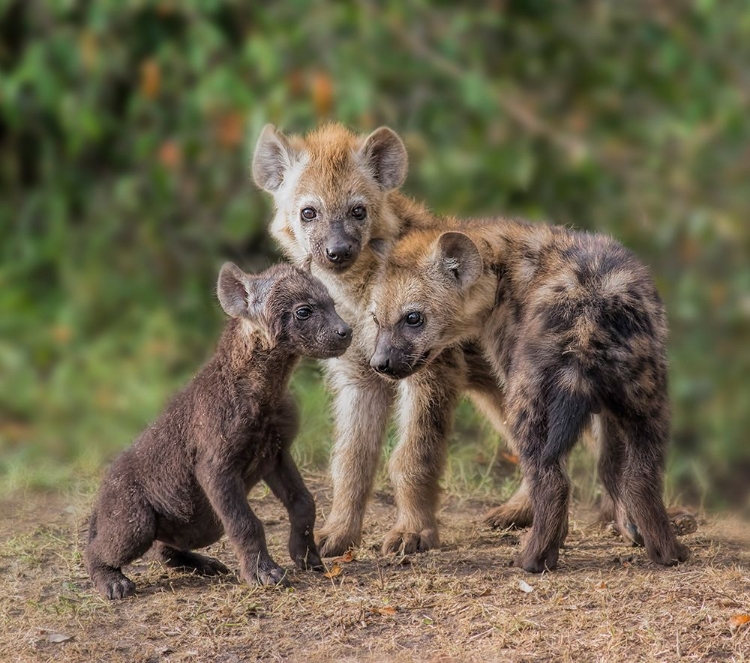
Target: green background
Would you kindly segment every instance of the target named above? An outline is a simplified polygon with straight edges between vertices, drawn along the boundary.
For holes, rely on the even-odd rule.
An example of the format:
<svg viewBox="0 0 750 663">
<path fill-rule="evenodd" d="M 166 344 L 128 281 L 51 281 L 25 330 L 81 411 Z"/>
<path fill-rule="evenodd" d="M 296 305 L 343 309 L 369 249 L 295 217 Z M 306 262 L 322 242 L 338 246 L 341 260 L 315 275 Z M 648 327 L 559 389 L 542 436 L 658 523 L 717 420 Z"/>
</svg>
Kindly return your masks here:
<svg viewBox="0 0 750 663">
<path fill-rule="evenodd" d="M 306 131 L 326 120 L 341 121 L 362 132 L 387 123 L 404 136 L 412 162 L 405 190 L 443 214 L 513 214 L 613 234 L 649 263 L 669 309 L 671 377 L 674 419 L 668 488 L 669 500 L 750 510 L 750 218 L 750 6 L 747 2 L 603 2 L 297 2 L 0 0 L 0 477 L 4 489 L 73 486 L 98 476 L 103 464 L 135 437 L 210 353 L 223 320 L 213 293 L 217 269 L 225 258 L 257 270 L 278 259 L 267 233 L 271 200 L 251 185 L 248 166 L 254 141 L 266 121 L 289 131 Z M 457 491 L 507 492 L 514 469 L 496 438 L 465 403 L 458 416 L 446 486 Z M 309 470 L 325 468 L 330 444 L 330 424 L 317 368 L 308 363 L 294 379 L 305 419 L 296 454 Z"/>
</svg>

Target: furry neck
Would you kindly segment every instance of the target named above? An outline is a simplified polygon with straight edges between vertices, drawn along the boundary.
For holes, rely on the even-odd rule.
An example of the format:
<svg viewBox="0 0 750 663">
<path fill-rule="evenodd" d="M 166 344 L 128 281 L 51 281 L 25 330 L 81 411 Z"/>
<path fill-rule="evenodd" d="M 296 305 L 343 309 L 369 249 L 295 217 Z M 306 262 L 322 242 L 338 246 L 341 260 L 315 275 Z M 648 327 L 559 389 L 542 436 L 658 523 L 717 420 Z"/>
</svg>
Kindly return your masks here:
<svg viewBox="0 0 750 663">
<path fill-rule="evenodd" d="M 216 355 L 216 360 L 220 370 L 233 381 L 245 380 L 254 392 L 279 393 L 286 389 L 300 356 L 282 347 L 270 337 L 266 330 L 248 320 L 240 318 L 233 318 L 227 324 L 221 337 Z"/>
</svg>

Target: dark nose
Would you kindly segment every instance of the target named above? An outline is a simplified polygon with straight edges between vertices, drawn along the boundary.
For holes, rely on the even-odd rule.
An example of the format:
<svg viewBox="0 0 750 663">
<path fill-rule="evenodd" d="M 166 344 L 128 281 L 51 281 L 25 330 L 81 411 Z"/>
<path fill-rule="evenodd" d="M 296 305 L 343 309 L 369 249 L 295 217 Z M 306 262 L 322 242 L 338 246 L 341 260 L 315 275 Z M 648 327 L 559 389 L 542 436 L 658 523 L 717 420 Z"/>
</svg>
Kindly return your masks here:
<svg viewBox="0 0 750 663">
<path fill-rule="evenodd" d="M 351 250 L 352 248 L 351 244 L 337 244 L 331 247 L 326 247 L 325 253 L 329 261 L 337 264 L 348 260 L 351 256 Z"/>
<path fill-rule="evenodd" d="M 350 326 L 342 322 L 335 330 L 335 334 L 343 340 L 351 338 L 352 330 Z"/>
<path fill-rule="evenodd" d="M 390 374 L 392 371 L 392 364 L 390 358 L 386 355 L 381 355 L 377 354 L 372 357 L 370 363 L 371 367 L 377 372 L 383 374 Z"/>
</svg>

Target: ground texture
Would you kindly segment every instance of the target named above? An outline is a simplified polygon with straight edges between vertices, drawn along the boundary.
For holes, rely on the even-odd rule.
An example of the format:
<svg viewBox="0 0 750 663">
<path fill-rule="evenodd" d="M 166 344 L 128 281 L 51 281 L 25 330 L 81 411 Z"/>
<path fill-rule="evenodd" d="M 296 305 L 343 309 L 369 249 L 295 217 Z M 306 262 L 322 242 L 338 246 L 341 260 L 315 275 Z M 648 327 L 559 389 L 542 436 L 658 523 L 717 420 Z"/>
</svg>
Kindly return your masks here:
<svg viewBox="0 0 750 663">
<path fill-rule="evenodd" d="M 487 661 L 750 661 L 750 525 L 736 520 L 713 517 L 698 520 L 699 530 L 682 538 L 692 549 L 692 560 L 674 569 L 652 566 L 642 549 L 631 548 L 607 531 L 591 527 L 592 513 L 581 508 L 574 509 L 569 537 L 557 571 L 533 577 L 508 564 L 518 550 L 519 532 L 489 531 L 478 524 L 489 503 L 447 497 L 441 513 L 443 548 L 425 554 L 391 559 L 380 557 L 376 547 L 394 517 L 392 497 L 377 492 L 369 510 L 363 548 L 354 551 L 353 560 L 328 560 L 329 576 L 291 570 L 285 543 L 288 527 L 284 512 L 271 494 L 257 489 L 250 499 L 265 524 L 271 551 L 278 562 L 289 567 L 292 589 L 269 589 L 241 584 L 234 575 L 217 578 L 194 577 L 145 560 L 125 569 L 138 587 L 137 597 L 109 603 L 93 592 L 81 559 L 90 496 L 31 496 L 11 498 L 0 504 L 0 661 L 244 661 L 248 660 Z M 331 499 L 325 480 L 310 481 L 322 514 L 326 512 Z M 208 551 L 236 570 L 237 559 L 224 539 Z"/>
</svg>

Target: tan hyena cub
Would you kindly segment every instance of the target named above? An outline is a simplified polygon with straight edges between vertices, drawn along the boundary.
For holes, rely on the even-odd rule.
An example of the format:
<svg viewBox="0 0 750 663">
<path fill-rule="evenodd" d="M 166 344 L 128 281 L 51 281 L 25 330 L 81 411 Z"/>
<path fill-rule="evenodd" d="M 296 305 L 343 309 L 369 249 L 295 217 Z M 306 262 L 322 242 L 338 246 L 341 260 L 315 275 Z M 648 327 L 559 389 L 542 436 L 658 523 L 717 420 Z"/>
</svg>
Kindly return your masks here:
<svg viewBox="0 0 750 663">
<path fill-rule="evenodd" d="M 560 546 L 567 535 L 569 483 L 565 470 L 566 457 L 596 414 L 601 432 L 599 469 L 604 486 L 615 505 L 618 524 L 623 535 L 645 545 L 650 559 L 667 566 L 687 559 L 689 550 L 675 539 L 661 498 L 662 477 L 669 432 L 665 311 L 647 269 L 628 251 L 608 237 L 513 221 L 497 220 L 456 223 L 457 232 L 423 231 L 404 238 L 394 248 L 374 290 L 372 313 L 379 331 L 371 364 L 376 371 L 396 379 L 416 379 L 444 350 L 469 338 L 477 338 L 505 390 L 508 424 L 529 485 L 534 523 L 516 563 L 531 573 L 556 568 Z"/>
<path fill-rule="evenodd" d="M 389 464 L 398 517 L 382 543 L 384 552 L 417 552 L 439 546 L 437 511 L 439 488 L 454 411 L 462 394 L 467 394 L 506 440 L 504 398 L 490 366 L 474 342 L 443 352 L 417 379 L 396 384 L 377 375 L 368 365 L 375 341 L 369 311 L 371 291 L 390 245 L 422 227 L 447 228 L 445 221 L 398 191 L 406 176 L 408 161 L 404 144 L 392 130 L 382 127 L 367 135 L 357 135 L 340 125 L 325 125 L 306 136 L 287 136 L 268 125 L 260 136 L 253 159 L 254 182 L 273 195 L 276 210 L 270 231 L 292 262 L 311 265 L 312 272 L 326 284 L 343 316 L 355 329 L 353 345 L 343 357 L 325 362 L 329 387 L 334 393 L 335 442 L 331 464 L 333 499 L 330 515 L 320 533 L 319 544 L 323 556 L 337 555 L 361 541 L 364 513 L 378 464 L 391 410 L 397 417 L 400 435 Z M 531 514 L 525 482 L 513 498 L 490 513 L 487 520 L 494 526 L 529 525 Z"/>
</svg>

